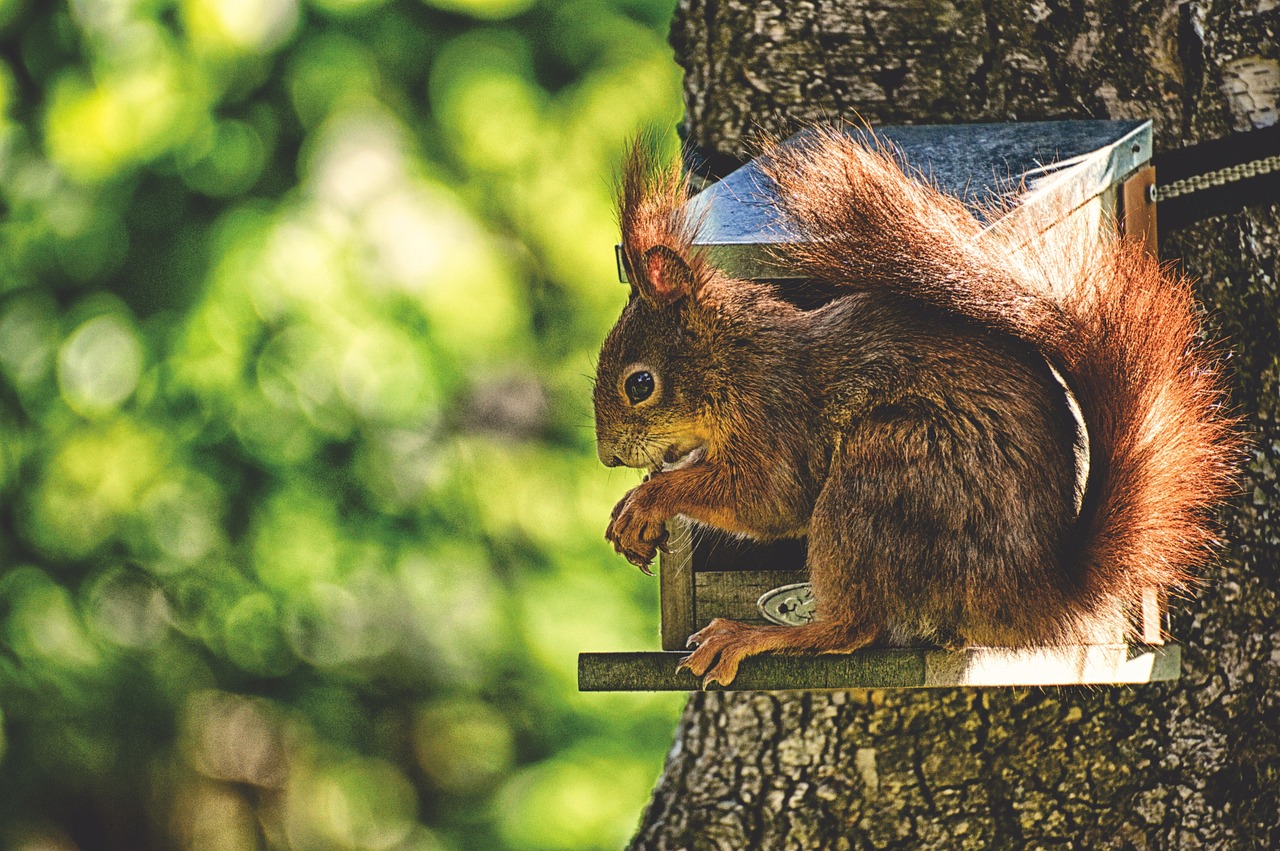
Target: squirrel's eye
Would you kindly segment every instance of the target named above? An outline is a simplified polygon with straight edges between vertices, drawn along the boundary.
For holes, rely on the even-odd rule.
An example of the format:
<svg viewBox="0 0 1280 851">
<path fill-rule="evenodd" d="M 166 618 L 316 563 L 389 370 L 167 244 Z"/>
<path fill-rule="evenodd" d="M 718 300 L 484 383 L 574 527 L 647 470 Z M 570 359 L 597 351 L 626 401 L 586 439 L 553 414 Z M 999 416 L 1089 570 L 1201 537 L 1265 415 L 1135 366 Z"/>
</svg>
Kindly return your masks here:
<svg viewBox="0 0 1280 851">
<path fill-rule="evenodd" d="M 640 370 L 630 375 L 626 380 L 624 386 L 625 393 L 632 404 L 638 404 L 651 396 L 655 388 L 655 382 L 651 373 L 645 370 Z"/>
</svg>

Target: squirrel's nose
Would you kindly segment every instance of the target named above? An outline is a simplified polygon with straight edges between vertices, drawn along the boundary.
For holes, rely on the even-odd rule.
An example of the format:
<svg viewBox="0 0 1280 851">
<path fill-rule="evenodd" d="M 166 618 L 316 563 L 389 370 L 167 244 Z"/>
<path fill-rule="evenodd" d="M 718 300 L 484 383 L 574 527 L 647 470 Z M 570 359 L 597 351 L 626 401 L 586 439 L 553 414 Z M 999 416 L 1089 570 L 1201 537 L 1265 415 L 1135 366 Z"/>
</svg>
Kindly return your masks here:
<svg viewBox="0 0 1280 851">
<path fill-rule="evenodd" d="M 619 456 L 616 451 L 618 445 L 617 441 L 610 439 L 601 439 L 597 436 L 596 446 L 597 456 L 603 465 L 610 467 L 624 466 L 624 462 Z"/>
</svg>

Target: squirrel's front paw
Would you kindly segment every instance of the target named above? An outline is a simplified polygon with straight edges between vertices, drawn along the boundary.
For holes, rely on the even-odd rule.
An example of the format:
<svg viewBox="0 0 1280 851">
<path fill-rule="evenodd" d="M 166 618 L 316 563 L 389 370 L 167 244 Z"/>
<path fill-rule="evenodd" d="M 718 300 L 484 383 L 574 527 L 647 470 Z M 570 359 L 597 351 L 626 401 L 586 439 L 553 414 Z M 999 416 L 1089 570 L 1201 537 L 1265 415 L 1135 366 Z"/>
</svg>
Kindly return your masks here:
<svg viewBox="0 0 1280 851">
<path fill-rule="evenodd" d="M 656 510 L 644 494 L 642 486 L 631 491 L 615 507 L 604 537 L 614 545 L 615 550 L 648 575 L 652 575 L 649 565 L 656 556 L 659 549 L 665 550 L 664 546 L 669 534 L 665 524 L 667 516 Z"/>
</svg>

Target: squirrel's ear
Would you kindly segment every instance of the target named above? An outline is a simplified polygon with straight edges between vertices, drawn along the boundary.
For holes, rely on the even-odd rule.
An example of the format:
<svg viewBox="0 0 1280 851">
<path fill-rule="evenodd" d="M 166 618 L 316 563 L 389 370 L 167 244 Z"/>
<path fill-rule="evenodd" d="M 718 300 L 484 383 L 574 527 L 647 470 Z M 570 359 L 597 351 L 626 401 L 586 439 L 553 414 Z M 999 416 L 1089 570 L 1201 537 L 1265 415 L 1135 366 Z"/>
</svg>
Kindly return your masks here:
<svg viewBox="0 0 1280 851">
<path fill-rule="evenodd" d="M 668 304 L 686 296 L 694 295 L 696 290 L 696 277 L 691 265 L 678 253 L 665 245 L 659 245 L 648 249 L 644 254 L 642 260 L 643 268 L 640 287 L 642 294 L 658 304 Z"/>
</svg>

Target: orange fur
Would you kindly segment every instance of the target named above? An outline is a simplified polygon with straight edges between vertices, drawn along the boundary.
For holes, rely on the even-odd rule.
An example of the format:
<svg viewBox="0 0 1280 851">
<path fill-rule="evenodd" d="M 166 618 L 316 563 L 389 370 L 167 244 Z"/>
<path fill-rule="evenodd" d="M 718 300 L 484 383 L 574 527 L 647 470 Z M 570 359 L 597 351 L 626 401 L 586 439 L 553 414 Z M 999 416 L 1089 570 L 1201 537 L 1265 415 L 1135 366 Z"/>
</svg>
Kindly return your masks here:
<svg viewBox="0 0 1280 851">
<path fill-rule="evenodd" d="M 811 131 L 801 144 L 767 147 L 760 161 L 778 188 L 778 209 L 805 238 L 778 255 L 831 300 L 803 308 L 782 285 L 733 280 L 711 265 L 693 243 L 700 223 L 687 214 L 688 185 L 675 165 L 661 166 L 643 143 L 632 148 L 621 182 L 621 227 L 632 298 L 602 348 L 595 391 L 598 450 L 603 461 L 656 470 L 618 504 L 606 534 L 621 554 L 644 568 L 664 541 L 663 522 L 676 514 L 760 540 L 809 535 L 808 566 L 819 617 L 812 629 L 759 628 L 717 620 L 690 640 L 697 648 L 683 664 L 708 682 L 731 682 L 740 660 L 755 653 L 845 652 L 879 639 L 1018 645 L 1087 642 L 1112 633 L 1124 609 L 1137 609 L 1144 589 L 1185 587 L 1217 541 L 1212 512 L 1230 491 L 1241 446 L 1212 347 L 1205 346 L 1190 286 L 1129 245 L 1062 227 L 1030 242 L 1008 229 L 983 227 L 961 203 L 904 174 L 892 155 L 828 128 Z M 1046 360 L 1064 377 L 1081 409 L 1088 437 L 1090 470 L 1079 514 L 1075 507 L 1075 422 Z M 653 396 L 631 401 L 624 390 L 638 371 L 652 374 Z M 684 469 L 662 472 L 662 462 L 688 455 Z"/>
<path fill-rule="evenodd" d="M 986 232 L 962 203 L 906 176 L 890 151 L 868 148 L 837 129 L 815 130 L 810 144 L 789 148 L 773 145 L 763 158 L 766 171 L 779 187 L 779 208 L 807 235 L 804 246 L 781 259 L 818 280 L 854 288 L 882 287 L 973 319 L 1031 342 L 1063 373 L 1082 410 L 1090 442 L 1090 479 L 1077 529 L 1077 557 L 1085 568 L 1079 591 L 1082 605 L 1118 598 L 1136 607 L 1143 587 L 1185 587 L 1218 540 L 1212 513 L 1231 491 L 1241 449 L 1235 419 L 1225 413 L 1227 394 L 1212 346 L 1205 345 L 1189 280 L 1171 273 L 1129 241 L 1098 242 L 1075 233 L 1067 244 L 1049 239 L 1013 245 L 997 230 Z"/>
</svg>

